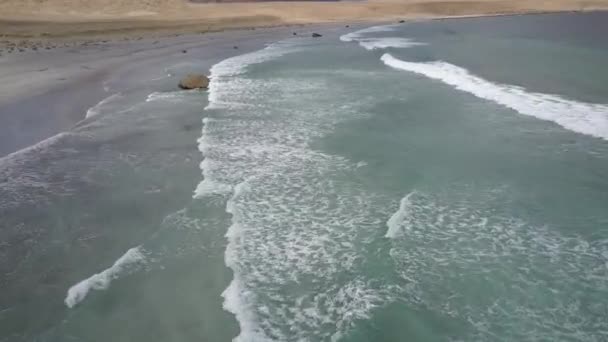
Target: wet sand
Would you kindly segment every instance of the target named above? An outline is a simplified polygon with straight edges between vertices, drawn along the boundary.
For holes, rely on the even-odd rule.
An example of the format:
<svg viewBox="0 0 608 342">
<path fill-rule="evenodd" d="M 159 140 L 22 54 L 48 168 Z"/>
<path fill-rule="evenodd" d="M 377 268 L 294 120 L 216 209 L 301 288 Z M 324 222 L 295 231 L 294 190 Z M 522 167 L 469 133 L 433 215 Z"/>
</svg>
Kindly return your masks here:
<svg viewBox="0 0 608 342">
<path fill-rule="evenodd" d="M 139 38 L 115 40 L 96 43 L 73 43 L 50 50 L 31 51 L 0 57 L 0 157 L 24 148 L 67 129 L 84 119 L 88 109 L 113 94 L 139 88 L 145 93 L 177 89 L 177 82 L 182 75 L 169 73 L 165 70 L 173 64 L 196 62 L 192 72 L 206 73 L 211 65 L 225 58 L 261 48 L 268 43 L 293 36 L 293 32 L 307 36 L 313 31 L 321 31 L 344 26 L 320 25 L 322 26 L 291 27 L 230 31 L 205 34 L 191 34 L 158 38 Z M 167 78 L 160 89 L 149 85 L 148 80 Z"/>
</svg>

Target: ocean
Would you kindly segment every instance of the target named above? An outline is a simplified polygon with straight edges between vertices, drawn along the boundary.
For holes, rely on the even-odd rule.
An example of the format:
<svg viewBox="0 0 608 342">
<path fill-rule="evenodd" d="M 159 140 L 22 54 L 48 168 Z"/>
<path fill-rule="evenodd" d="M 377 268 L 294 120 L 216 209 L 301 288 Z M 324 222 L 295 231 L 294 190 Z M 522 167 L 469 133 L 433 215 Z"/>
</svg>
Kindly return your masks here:
<svg viewBox="0 0 608 342">
<path fill-rule="evenodd" d="M 433 20 L 329 31 L 321 38 L 295 36 L 213 64 L 209 91 L 118 92 L 98 104 L 73 129 L 0 159 L 1 268 L 0 341 L 527 341 L 608 341 L 608 77 L 608 13 L 598 12 Z M 192 63 L 167 66 L 168 74 L 192 67 Z"/>
</svg>

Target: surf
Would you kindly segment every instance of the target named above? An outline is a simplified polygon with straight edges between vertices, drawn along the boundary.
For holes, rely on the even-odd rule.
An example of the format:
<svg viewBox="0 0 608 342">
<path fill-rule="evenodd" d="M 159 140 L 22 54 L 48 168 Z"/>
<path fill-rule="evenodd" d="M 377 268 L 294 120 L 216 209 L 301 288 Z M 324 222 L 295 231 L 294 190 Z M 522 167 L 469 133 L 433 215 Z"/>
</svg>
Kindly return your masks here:
<svg viewBox="0 0 608 342">
<path fill-rule="evenodd" d="M 522 87 L 492 82 L 474 75 L 465 69 L 446 62 L 440 61 L 422 63 L 403 61 L 387 53 L 381 57 L 381 61 L 389 67 L 422 75 L 431 79 L 438 80 L 459 90 L 473 95 L 479 98 L 491 101 L 511 109 L 521 114 L 534 117 L 543 120 L 553 122 L 568 130 L 598 138 L 608 140 L 608 105 L 579 102 L 564 98 L 558 95 L 531 92 Z"/>
<path fill-rule="evenodd" d="M 403 229 L 408 227 L 408 217 L 410 209 L 412 203 L 411 200 L 412 196 L 416 195 L 416 191 L 412 191 L 402 198 L 399 204 L 399 208 L 389 219 L 386 223 L 387 229 L 385 236 L 390 239 L 396 238 L 400 234 Z"/>
<path fill-rule="evenodd" d="M 128 250 L 118 259 L 114 262 L 112 266 L 81 281 L 70 287 L 64 300 L 65 305 L 69 308 L 72 308 L 84 300 L 91 290 L 104 290 L 108 288 L 112 281 L 130 272 L 138 266 L 146 262 L 145 252 L 141 246 L 137 246 Z"/>
<path fill-rule="evenodd" d="M 367 50 L 373 50 L 391 48 L 408 48 L 427 44 L 418 42 L 408 38 L 396 37 L 369 37 L 368 34 L 371 33 L 390 32 L 395 30 L 399 25 L 383 25 L 381 26 L 376 26 L 352 32 L 341 36 L 340 40 L 344 42 L 357 42 L 362 47 Z"/>
<path fill-rule="evenodd" d="M 214 138 L 215 129 L 228 121 L 207 116 L 203 120 L 201 136 L 198 140 L 198 148 L 203 157 L 200 167 L 203 179 L 197 186 L 193 195 L 194 200 L 212 196 L 231 196 L 226 203 L 226 212 L 232 215 L 232 223 L 225 234 L 228 241 L 225 251 L 224 264 L 233 271 L 233 279 L 222 294 L 224 299 L 223 308 L 234 315 L 240 327 L 239 335 L 233 340 L 238 341 L 263 341 L 268 339 L 258 325 L 253 311 L 250 307 L 247 291 L 243 286 L 241 272 L 239 268 L 237 247 L 243 232 L 239 220 L 239 212 L 235 209 L 234 200 L 247 188 L 244 179 L 237 173 L 226 176 L 222 174 L 222 167 L 227 167 L 214 157 L 218 149 L 225 148 L 220 141 Z M 268 46 L 262 50 L 226 59 L 212 66 L 210 70 L 210 82 L 208 92 L 208 104 L 203 111 L 208 113 L 222 109 L 228 110 L 241 108 L 245 104 L 234 100 L 243 92 L 246 91 L 247 81 L 237 77 L 246 72 L 249 66 L 274 59 L 297 50 L 290 44 L 279 42 Z"/>
<path fill-rule="evenodd" d="M 335 340 L 347 334 L 357 320 L 369 318 L 373 309 L 389 302 L 392 297 L 388 290 L 364 276 L 340 277 L 345 272 L 356 269 L 365 261 L 357 256 L 367 245 L 360 243 L 370 239 L 380 221 L 371 222 L 369 210 L 384 210 L 384 206 L 374 203 L 372 196 L 356 188 L 331 180 L 339 173 L 349 180 L 362 166 L 361 161 L 353 161 L 313 149 L 310 145 L 314 140 L 331 132 L 338 122 L 366 115 L 358 111 L 365 99 L 359 98 L 344 105 L 336 99 L 336 95 L 352 99 L 351 93 L 339 87 L 336 94 L 327 91 L 325 80 L 321 78 L 302 78 L 291 73 L 264 77 L 252 70 L 254 64 L 273 61 L 288 53 L 301 50 L 290 44 L 281 44 L 280 48 L 276 46 L 224 61 L 212 67 L 209 102 L 206 108 L 199 148 L 204 158 L 201 167 L 203 178 L 193 196 L 201 201 L 219 197 L 226 200 L 225 211 L 232 216 L 226 235 L 225 264 L 233 273 L 233 278 L 223 293 L 223 308 L 234 315 L 241 329 L 234 341 L 301 340 Z M 323 291 L 310 291 L 313 284 L 323 284 Z M 327 329 L 328 321 L 336 327 Z"/>
<path fill-rule="evenodd" d="M 472 330 L 466 340 L 477 341 L 493 340 L 497 336 L 494 332 L 514 326 L 526 326 L 523 330 L 511 330 L 499 336 L 509 340 L 555 340 L 574 339 L 594 341 L 593 335 L 586 331 L 589 323 L 603 330 L 608 326 L 600 315 L 590 313 L 586 307 L 576 304 L 588 296 L 598 299 L 607 292 L 605 264 L 608 256 L 606 240 L 591 240 L 573 233 L 565 234 L 550 226 L 537 226 L 522 219 L 501 213 L 483 206 L 488 202 L 503 203 L 498 191 L 479 196 L 453 193 L 448 195 L 417 191 L 408 194 L 401 199 L 400 206 L 387 222 L 391 246 L 390 257 L 395 263 L 395 271 L 408 286 L 400 293 L 404 300 L 415 307 L 424 307 L 438 314 L 470 322 Z M 467 291 L 473 282 L 484 291 Z M 576 287 L 584 283 L 590 292 L 582 292 Z M 561 330 L 547 329 L 548 326 L 561 326 Z"/>
</svg>

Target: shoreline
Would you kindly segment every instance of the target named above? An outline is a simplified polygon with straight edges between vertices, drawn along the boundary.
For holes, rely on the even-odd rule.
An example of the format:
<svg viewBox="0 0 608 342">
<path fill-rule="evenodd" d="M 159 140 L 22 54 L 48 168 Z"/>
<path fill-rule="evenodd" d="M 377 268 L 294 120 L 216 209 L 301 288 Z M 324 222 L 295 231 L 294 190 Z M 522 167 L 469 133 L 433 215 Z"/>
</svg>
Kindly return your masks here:
<svg viewBox="0 0 608 342">
<path fill-rule="evenodd" d="M 151 93 L 178 90 L 179 79 L 189 72 L 207 73 L 212 65 L 224 59 L 263 48 L 266 44 L 292 36 L 292 32 L 297 31 L 302 35 L 315 30 L 330 30 L 344 28 L 340 26 L 318 25 L 300 29 L 285 27 L 262 29 L 254 31 L 235 30 L 205 34 L 192 34 L 153 39 L 111 41 L 101 45 L 89 44 L 82 46 L 69 46 L 41 52 L 30 52 L 0 58 L 0 116 L 0 158 L 36 144 L 55 135 L 68 130 L 86 119 L 87 111 L 117 93 L 143 101 Z"/>
<path fill-rule="evenodd" d="M 266 27 L 232 28 L 215 31 L 180 33 L 147 36 L 138 31 L 129 31 L 121 36 L 92 38 L 83 41 L 80 37 L 44 38 L 55 45 L 51 48 L 38 48 L 36 44 L 31 51 L 3 55 L 2 46 L 7 40 L 0 42 L 0 80 L 4 84 L 0 89 L 0 121 L 4 123 L 0 129 L 0 158 L 37 143 L 72 127 L 85 118 L 87 111 L 109 97 L 122 91 L 107 89 L 103 82 L 141 63 L 152 63 L 165 59 L 182 59 L 191 55 L 181 53 L 192 48 L 209 48 L 216 52 L 199 54 L 206 66 L 201 72 L 206 72 L 213 63 L 229 57 L 258 49 L 269 42 L 292 36 L 292 32 L 307 33 L 329 29 L 355 30 L 360 26 L 388 24 L 401 21 L 444 20 L 519 15 L 536 15 L 560 13 L 564 12 L 539 12 L 476 14 L 453 16 L 422 17 L 396 20 L 388 19 L 375 21 L 357 20 L 344 22 L 297 24 L 282 24 Z M 249 49 L 232 49 L 247 40 L 258 42 Z M 158 89 L 151 87 L 150 92 L 170 90 L 172 88 Z M 127 86 L 145 87 L 145 76 L 140 84 Z M 36 40 L 25 40 L 29 44 Z"/>
</svg>

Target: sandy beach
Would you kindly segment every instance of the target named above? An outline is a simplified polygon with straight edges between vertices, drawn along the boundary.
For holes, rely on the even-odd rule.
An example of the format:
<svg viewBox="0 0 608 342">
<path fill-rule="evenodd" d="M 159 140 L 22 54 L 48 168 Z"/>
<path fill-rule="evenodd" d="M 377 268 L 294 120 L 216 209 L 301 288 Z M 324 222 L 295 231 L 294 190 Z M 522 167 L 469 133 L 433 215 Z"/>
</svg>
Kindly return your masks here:
<svg viewBox="0 0 608 342">
<path fill-rule="evenodd" d="M 120 1 L 54 0 L 41 1 L 29 0 L 21 1 L 11 0 L 0 3 L 0 37 L 11 40 L 23 38 L 36 39 L 75 37 L 94 38 L 121 35 L 161 34 L 216 31 L 231 28 L 246 28 L 298 24 L 356 21 L 382 21 L 404 19 L 549 12 L 566 11 L 587 11 L 608 9 L 608 0 L 557 0 L 553 1 L 509 0 L 485 0 L 463 1 L 454 0 L 432 1 L 408 0 L 379 0 L 348 2 L 282 2 L 263 2 L 193 3 L 185 0 L 152 0 L 141 2 L 125 0 Z"/>
<path fill-rule="evenodd" d="M 80 42 L 76 41 L 56 43 L 54 49 L 30 50 L 20 53 L 7 54 L 0 58 L 0 121 L 0 157 L 31 145 L 67 129 L 85 118 L 90 108 L 116 93 L 137 90 L 144 96 L 156 91 L 176 91 L 179 79 L 187 72 L 207 73 L 210 66 L 226 58 L 262 48 L 266 44 L 292 36 L 294 32 L 303 35 L 310 35 L 313 30 L 326 32 L 339 28 L 347 30 L 343 25 L 316 25 L 303 27 L 283 27 L 260 29 L 253 31 L 236 30 L 203 34 L 172 35 L 167 37 L 119 39 L 95 42 Z M 178 71 L 167 70 L 171 65 L 194 65 Z M 164 80 L 158 85 L 150 86 L 151 80 Z"/>
</svg>

